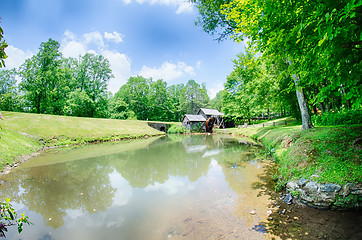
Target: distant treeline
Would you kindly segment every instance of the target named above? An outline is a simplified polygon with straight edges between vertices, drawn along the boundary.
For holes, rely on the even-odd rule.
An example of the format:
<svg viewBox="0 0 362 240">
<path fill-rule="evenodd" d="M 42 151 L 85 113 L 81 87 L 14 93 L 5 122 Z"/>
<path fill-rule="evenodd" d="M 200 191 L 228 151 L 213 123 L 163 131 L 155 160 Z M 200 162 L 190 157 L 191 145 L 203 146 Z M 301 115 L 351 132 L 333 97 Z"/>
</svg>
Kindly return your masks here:
<svg viewBox="0 0 362 240">
<path fill-rule="evenodd" d="M 109 80 L 113 77 L 109 62 L 101 55 L 88 53 L 78 58 L 64 58 L 59 50 L 60 45 L 58 41 L 50 39 L 46 42 L 41 43 L 38 53 L 25 61 L 18 69 L 0 69 L 0 110 L 62 115 L 68 115 L 84 117 L 95 117 L 125 119 L 179 121 L 185 113 L 195 113 L 201 107 L 209 107 L 209 99 L 205 84 L 199 84 L 190 79 L 186 84 L 180 84 L 169 86 L 162 80 L 153 81 L 151 78 L 147 79 L 141 76 L 130 77 L 114 96 L 106 90 Z"/>
</svg>

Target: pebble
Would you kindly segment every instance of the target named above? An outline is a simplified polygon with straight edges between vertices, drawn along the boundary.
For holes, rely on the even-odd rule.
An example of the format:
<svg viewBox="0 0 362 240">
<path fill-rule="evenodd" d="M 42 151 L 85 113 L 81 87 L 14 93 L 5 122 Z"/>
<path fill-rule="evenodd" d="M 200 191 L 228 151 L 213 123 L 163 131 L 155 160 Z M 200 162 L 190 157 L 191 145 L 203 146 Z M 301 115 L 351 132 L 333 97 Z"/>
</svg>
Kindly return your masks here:
<svg viewBox="0 0 362 240">
<path fill-rule="evenodd" d="M 251 215 L 255 215 L 256 214 L 256 210 L 252 210 L 250 213 Z"/>
<path fill-rule="evenodd" d="M 270 216 L 272 213 L 272 211 L 270 210 L 267 211 L 267 216 Z"/>
</svg>

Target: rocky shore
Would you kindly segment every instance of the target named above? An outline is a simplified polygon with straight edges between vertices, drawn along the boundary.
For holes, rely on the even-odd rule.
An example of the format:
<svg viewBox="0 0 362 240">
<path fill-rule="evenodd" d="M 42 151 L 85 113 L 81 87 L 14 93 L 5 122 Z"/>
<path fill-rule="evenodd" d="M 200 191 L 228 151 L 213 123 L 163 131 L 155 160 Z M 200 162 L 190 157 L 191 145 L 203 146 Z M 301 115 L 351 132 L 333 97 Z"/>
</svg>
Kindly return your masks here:
<svg viewBox="0 0 362 240">
<path fill-rule="evenodd" d="M 284 201 L 291 203 L 292 199 L 299 203 L 304 204 L 308 206 L 320 209 L 344 209 L 353 208 L 355 209 L 362 208 L 362 184 L 348 183 L 344 185 L 332 184 L 330 183 L 322 184 L 302 178 L 297 181 L 289 181 L 286 187 L 288 194 Z"/>
</svg>

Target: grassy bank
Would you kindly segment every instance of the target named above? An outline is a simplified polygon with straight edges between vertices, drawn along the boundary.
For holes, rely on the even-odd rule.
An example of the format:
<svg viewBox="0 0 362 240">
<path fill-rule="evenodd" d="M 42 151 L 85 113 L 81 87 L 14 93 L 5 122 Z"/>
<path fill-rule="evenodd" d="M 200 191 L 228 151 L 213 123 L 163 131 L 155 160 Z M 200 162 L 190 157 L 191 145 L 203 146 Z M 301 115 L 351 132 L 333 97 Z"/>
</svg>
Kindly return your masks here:
<svg viewBox="0 0 362 240">
<path fill-rule="evenodd" d="M 24 113 L 10 112 L 2 112 L 4 120 L 0 122 L 0 150 L 1 154 L 0 159 L 0 170 L 7 164 L 12 164 L 18 160 L 19 156 L 35 152 L 45 146 L 59 146 L 64 145 L 85 143 L 90 142 L 107 141 L 134 138 L 139 138 L 147 136 L 154 136 L 164 134 L 148 126 L 146 121 L 125 120 L 103 119 L 74 117 Z"/>
<path fill-rule="evenodd" d="M 305 131 L 301 131 L 301 126 L 294 123 L 285 126 L 255 127 L 232 129 L 228 131 L 234 134 L 248 136 L 260 140 L 265 147 L 265 152 L 272 155 L 276 161 L 278 170 L 275 178 L 279 180 L 277 185 L 279 188 L 285 185 L 289 180 L 303 178 L 308 179 L 312 179 L 320 183 L 329 183 L 344 184 L 348 182 L 355 183 L 362 182 L 362 166 L 361 162 L 362 150 L 361 142 L 362 132 L 362 125 L 318 127 Z"/>
</svg>

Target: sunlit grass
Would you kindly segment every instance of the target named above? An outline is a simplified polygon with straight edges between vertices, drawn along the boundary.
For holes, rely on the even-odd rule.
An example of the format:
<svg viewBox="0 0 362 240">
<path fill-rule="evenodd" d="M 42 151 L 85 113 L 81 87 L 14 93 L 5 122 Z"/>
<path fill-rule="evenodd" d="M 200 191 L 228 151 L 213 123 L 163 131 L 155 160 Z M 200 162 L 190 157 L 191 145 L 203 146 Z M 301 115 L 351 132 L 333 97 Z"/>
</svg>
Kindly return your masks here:
<svg viewBox="0 0 362 240">
<path fill-rule="evenodd" d="M 4 120 L 2 126 L 7 129 L 11 129 L 17 132 L 22 132 L 43 140 L 49 143 L 53 141 L 55 145 L 67 140 L 77 140 L 82 139 L 87 141 L 108 140 L 112 138 L 118 139 L 127 138 L 133 138 L 148 135 L 148 136 L 159 135 L 160 132 L 148 126 L 147 122 L 143 121 L 106 119 L 89 118 L 62 116 L 9 112 L 3 112 Z"/>
<path fill-rule="evenodd" d="M 310 130 L 302 131 L 300 125 L 285 126 L 236 128 L 228 131 L 234 134 L 248 136 L 260 140 L 265 147 L 265 153 L 273 155 L 274 159 L 278 165 L 278 172 L 276 177 L 278 180 L 278 187 L 282 186 L 292 179 L 298 179 L 303 178 L 316 180 L 321 183 L 333 183 L 344 184 L 348 182 L 362 182 L 362 167 L 361 160 L 362 150 L 360 145 L 352 145 L 356 140 L 362 137 L 362 125 L 341 126 L 327 127 L 317 127 Z"/>
<path fill-rule="evenodd" d="M 15 132 L 11 130 L 4 129 L 0 129 L 0 150 L 1 154 L 0 161 L 0 169 L 2 169 L 5 165 L 14 163 L 14 157 L 22 155 L 30 154 L 37 151 L 42 148 L 41 144 L 31 138 Z"/>
<path fill-rule="evenodd" d="M 3 118 L 0 123 L 0 149 L 1 153 L 0 158 L 0 169 L 7 164 L 14 164 L 19 156 L 35 152 L 44 146 L 54 146 L 92 142 L 98 142 L 115 140 L 139 138 L 147 136 L 151 136 L 162 135 L 163 133 L 153 128 L 149 127 L 146 121 L 105 119 L 89 118 L 50 115 L 10 112 L 2 112 Z"/>
</svg>

